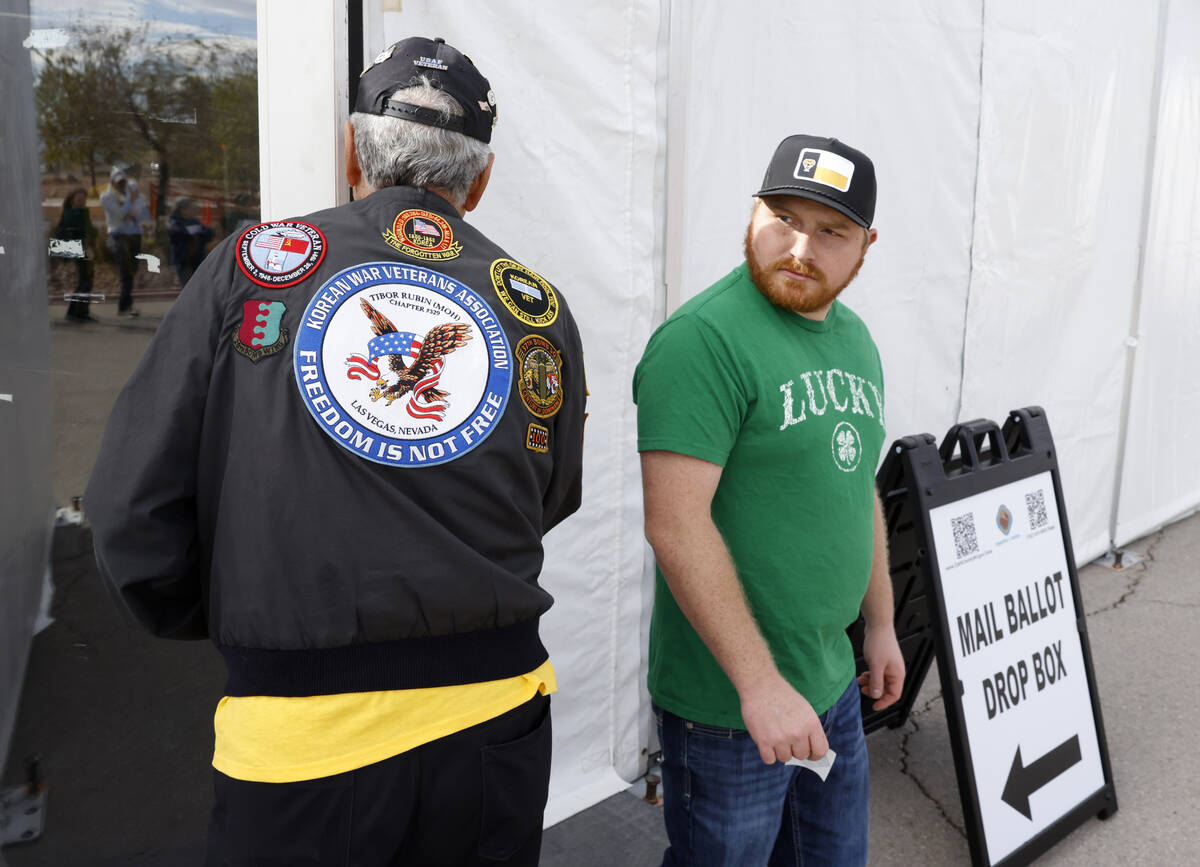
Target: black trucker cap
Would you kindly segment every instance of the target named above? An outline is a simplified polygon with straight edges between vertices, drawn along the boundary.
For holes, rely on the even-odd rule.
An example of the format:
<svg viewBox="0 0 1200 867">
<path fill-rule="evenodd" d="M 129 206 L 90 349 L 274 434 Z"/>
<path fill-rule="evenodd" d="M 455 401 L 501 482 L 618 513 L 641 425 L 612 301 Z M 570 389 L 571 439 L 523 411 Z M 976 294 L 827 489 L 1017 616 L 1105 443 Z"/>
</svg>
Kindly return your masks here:
<svg viewBox="0 0 1200 867">
<path fill-rule="evenodd" d="M 479 72 L 471 60 L 441 38 L 410 37 L 395 43 L 382 51 L 360 75 L 354 111 L 396 117 L 427 125 L 459 132 L 486 143 L 490 141 L 492 130 L 498 116 L 495 97 L 487 79 Z M 432 85 L 453 97 L 463 107 L 464 115 L 443 120 L 443 112 L 390 99 L 391 94 L 397 89 L 420 84 L 420 76 L 426 76 Z"/>
<path fill-rule="evenodd" d="M 807 198 L 835 209 L 865 228 L 870 228 L 874 214 L 876 195 L 876 181 L 873 163 L 865 154 L 835 139 L 799 134 L 784 139 L 776 149 L 756 197 L 775 195 L 789 195 Z"/>
</svg>

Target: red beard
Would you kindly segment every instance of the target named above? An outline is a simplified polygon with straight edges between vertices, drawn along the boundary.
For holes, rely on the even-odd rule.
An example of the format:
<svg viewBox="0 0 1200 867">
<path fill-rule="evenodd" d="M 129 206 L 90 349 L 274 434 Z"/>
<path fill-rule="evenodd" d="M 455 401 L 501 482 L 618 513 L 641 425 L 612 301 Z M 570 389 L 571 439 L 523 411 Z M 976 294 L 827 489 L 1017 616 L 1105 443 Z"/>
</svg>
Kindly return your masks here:
<svg viewBox="0 0 1200 867">
<path fill-rule="evenodd" d="M 744 242 L 744 252 L 751 279 L 762 295 L 773 304 L 796 313 L 809 313 L 822 309 L 836 299 L 857 274 L 865 258 L 865 251 L 846 280 L 838 286 L 831 286 L 825 274 L 815 267 L 800 263 L 791 257 L 783 257 L 765 265 L 756 255 L 751 246 L 752 228 L 748 226 Z M 785 269 L 797 272 L 813 278 L 816 282 L 809 284 L 800 284 L 783 273 Z"/>
</svg>

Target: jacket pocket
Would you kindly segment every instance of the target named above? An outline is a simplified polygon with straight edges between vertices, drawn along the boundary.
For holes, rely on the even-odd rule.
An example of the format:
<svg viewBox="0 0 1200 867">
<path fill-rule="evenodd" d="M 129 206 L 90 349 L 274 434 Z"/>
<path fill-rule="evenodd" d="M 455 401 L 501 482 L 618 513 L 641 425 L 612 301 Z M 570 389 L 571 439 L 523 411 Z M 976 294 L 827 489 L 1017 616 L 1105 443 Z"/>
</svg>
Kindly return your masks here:
<svg viewBox="0 0 1200 867">
<path fill-rule="evenodd" d="M 548 790 L 551 761 L 552 731 L 547 700 L 542 717 L 530 732 L 511 742 L 483 747 L 482 752 L 482 808 L 479 853 L 481 857 L 499 860 L 507 860 L 536 833 L 540 833 Z"/>
</svg>

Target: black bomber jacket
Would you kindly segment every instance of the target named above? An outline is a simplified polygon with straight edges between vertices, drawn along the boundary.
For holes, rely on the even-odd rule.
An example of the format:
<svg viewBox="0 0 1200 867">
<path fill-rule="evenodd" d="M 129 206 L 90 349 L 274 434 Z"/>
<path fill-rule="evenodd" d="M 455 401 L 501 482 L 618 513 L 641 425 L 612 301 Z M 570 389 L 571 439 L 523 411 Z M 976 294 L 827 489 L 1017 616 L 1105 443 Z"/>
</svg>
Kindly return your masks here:
<svg viewBox="0 0 1200 867">
<path fill-rule="evenodd" d="M 223 241 L 208 255 L 169 312 L 113 409 L 85 498 L 101 574 L 125 614 L 156 635 L 175 638 L 211 637 L 228 662 L 230 695 L 304 695 L 478 682 L 529 672 L 546 658 L 537 622 L 553 601 L 539 585 L 543 534 L 579 507 L 586 388 L 579 334 L 560 292 L 467 224 L 443 198 L 425 190 L 399 186 L 296 220 L 259 224 Z"/>
</svg>

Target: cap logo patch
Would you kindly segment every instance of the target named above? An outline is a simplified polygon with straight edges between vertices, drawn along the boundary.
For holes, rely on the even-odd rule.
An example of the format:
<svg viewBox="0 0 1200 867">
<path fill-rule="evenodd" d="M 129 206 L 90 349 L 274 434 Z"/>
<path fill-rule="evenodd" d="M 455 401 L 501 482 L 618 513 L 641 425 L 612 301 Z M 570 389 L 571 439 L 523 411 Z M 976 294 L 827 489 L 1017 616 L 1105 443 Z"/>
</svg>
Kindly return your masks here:
<svg viewBox="0 0 1200 867">
<path fill-rule="evenodd" d="M 853 162 L 837 154 L 821 149 L 807 148 L 801 151 L 793 176 L 799 180 L 808 180 L 832 187 L 842 192 L 849 191 L 855 167 Z"/>
<path fill-rule="evenodd" d="M 510 259 L 497 259 L 491 265 L 491 279 L 497 294 L 503 304 L 519 321 L 534 327 L 548 326 L 556 320 L 559 306 L 555 291 L 546 280 L 531 270 Z"/>
<path fill-rule="evenodd" d="M 383 49 L 363 71 L 364 74 L 370 68 L 391 58 L 395 52 L 398 43 L 395 43 Z M 359 74 L 361 78 L 362 73 Z"/>
<path fill-rule="evenodd" d="M 241 325 L 232 333 L 232 341 L 234 349 L 256 363 L 260 358 L 279 352 L 287 344 L 289 335 L 287 329 L 281 328 L 281 319 L 287 308 L 283 302 L 254 299 L 243 302 L 243 315 Z"/>
<path fill-rule="evenodd" d="M 326 248 L 325 237 L 316 227 L 298 221 L 282 221 L 254 225 L 245 230 L 239 238 L 235 248 L 238 264 L 243 274 L 258 285 L 279 289 L 290 287 L 304 280 L 322 262 Z"/>
<path fill-rule="evenodd" d="M 561 353 L 550 342 L 540 335 L 529 335 L 519 341 L 514 351 L 520 375 L 519 392 L 523 403 L 532 414 L 540 418 L 547 418 L 558 412 L 563 402 L 561 364 Z"/>
<path fill-rule="evenodd" d="M 439 59 L 422 56 L 412 62 L 416 66 L 443 71 L 447 71 L 449 67 Z"/>
<path fill-rule="evenodd" d="M 535 423 L 530 423 L 527 433 L 526 444 L 526 448 L 532 451 L 543 454 L 548 453 L 549 449 L 550 432 L 548 428 Z"/>
<path fill-rule="evenodd" d="M 349 267 L 328 279 L 312 297 L 299 324 L 294 353 L 295 378 L 299 394 L 319 428 L 342 448 L 366 460 L 406 469 L 450 462 L 475 448 L 493 432 L 508 405 L 514 361 L 506 335 L 491 307 L 470 288 L 438 272 L 414 265 L 378 262 Z"/>
<path fill-rule="evenodd" d="M 387 244 L 403 254 L 427 261 L 441 261 L 458 257 L 461 252 L 461 244 L 455 242 L 452 228 L 444 218 L 430 211 L 419 209 L 408 209 L 397 215 L 391 228 L 385 231 L 382 236 Z"/>
</svg>

